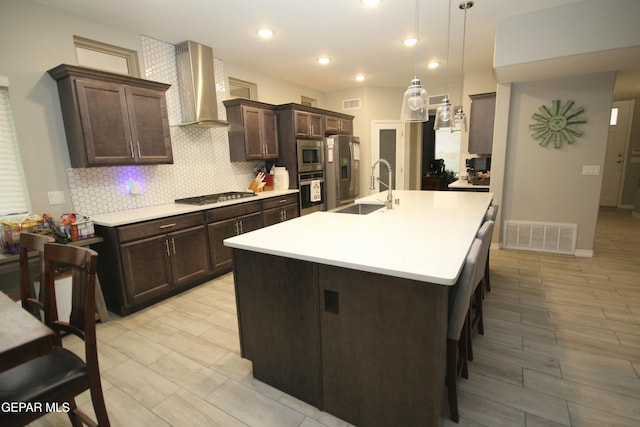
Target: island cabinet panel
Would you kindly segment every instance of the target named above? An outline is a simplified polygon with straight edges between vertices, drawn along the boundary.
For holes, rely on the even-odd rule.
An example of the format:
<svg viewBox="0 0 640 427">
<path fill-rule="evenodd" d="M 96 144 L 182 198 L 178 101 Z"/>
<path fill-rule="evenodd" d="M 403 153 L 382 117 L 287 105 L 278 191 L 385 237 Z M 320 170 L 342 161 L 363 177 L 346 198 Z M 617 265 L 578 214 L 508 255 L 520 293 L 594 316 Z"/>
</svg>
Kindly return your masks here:
<svg viewBox="0 0 640 427">
<path fill-rule="evenodd" d="M 242 356 L 252 361 L 254 377 L 355 425 L 376 427 L 401 426 L 440 426 L 442 398 L 445 389 L 446 337 L 448 296 L 449 287 L 262 253 L 235 248 L 233 252 L 235 285 Z"/>
<path fill-rule="evenodd" d="M 170 85 L 141 79 L 119 74 L 63 64 L 48 71 L 51 76 L 58 81 L 58 89 L 70 158 L 72 167 L 173 163 L 168 117 L 165 94 Z"/>
<path fill-rule="evenodd" d="M 234 274 L 242 357 L 252 360 L 254 377 L 317 407 L 322 408 L 321 366 L 320 357 L 320 333 L 318 313 L 319 299 L 317 283 L 317 265 L 307 262 L 235 249 L 234 253 Z"/>
<path fill-rule="evenodd" d="M 322 358 L 322 381 L 324 410 L 356 425 L 371 426 L 435 426 L 440 424 L 441 399 L 445 384 L 444 367 L 448 287 L 326 265 L 319 265 L 320 318 Z M 434 315 L 440 321 L 434 322 Z"/>
</svg>

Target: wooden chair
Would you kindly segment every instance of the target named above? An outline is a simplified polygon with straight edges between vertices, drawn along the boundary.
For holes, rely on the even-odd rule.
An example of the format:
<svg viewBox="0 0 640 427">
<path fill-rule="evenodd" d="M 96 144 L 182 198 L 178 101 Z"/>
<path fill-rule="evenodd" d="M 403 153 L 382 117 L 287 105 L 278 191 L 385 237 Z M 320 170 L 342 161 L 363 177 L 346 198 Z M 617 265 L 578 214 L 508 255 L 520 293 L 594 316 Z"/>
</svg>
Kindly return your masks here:
<svg viewBox="0 0 640 427">
<path fill-rule="evenodd" d="M 46 243 L 54 242 L 53 237 L 45 235 L 29 233 L 24 232 L 20 234 L 20 254 L 19 258 L 20 268 L 20 290 L 22 307 L 40 320 L 40 312 L 43 308 L 42 298 L 38 295 L 35 292 L 29 268 L 29 259 L 28 254 L 32 251 L 37 251 L 39 256 L 39 280 L 42 285 L 45 275 L 45 263 L 43 255 L 44 247 Z"/>
<path fill-rule="evenodd" d="M 92 426 L 110 426 L 103 396 L 98 361 L 95 324 L 95 275 L 97 259 L 97 252 L 86 248 L 47 242 L 44 248 L 46 286 L 42 286 L 45 315 L 45 323 L 55 331 L 55 345 L 50 353 L 0 373 L 0 401 L 32 403 L 32 407 L 41 410 L 12 412 L 0 411 L 0 426 L 21 426 L 27 424 L 51 411 L 57 409 L 52 404 L 58 403 L 60 410 L 69 410 L 69 418 L 74 426 L 80 426 L 82 422 Z M 72 309 L 69 322 L 58 321 L 55 294 L 55 280 L 54 267 L 62 264 L 70 266 L 72 274 Z M 61 332 L 73 333 L 85 341 L 85 362 L 74 353 L 62 347 Z M 97 421 L 97 424 L 76 407 L 75 396 L 89 389 Z"/>
<path fill-rule="evenodd" d="M 459 416 L 457 394 L 457 380 L 460 375 L 468 379 L 467 352 L 467 347 L 470 340 L 470 309 L 471 299 L 475 285 L 476 271 L 479 267 L 478 262 L 481 254 L 482 240 L 475 239 L 465 260 L 465 264 L 456 284 L 450 288 L 447 339 L 446 381 L 451 421 L 459 422 Z"/>
</svg>

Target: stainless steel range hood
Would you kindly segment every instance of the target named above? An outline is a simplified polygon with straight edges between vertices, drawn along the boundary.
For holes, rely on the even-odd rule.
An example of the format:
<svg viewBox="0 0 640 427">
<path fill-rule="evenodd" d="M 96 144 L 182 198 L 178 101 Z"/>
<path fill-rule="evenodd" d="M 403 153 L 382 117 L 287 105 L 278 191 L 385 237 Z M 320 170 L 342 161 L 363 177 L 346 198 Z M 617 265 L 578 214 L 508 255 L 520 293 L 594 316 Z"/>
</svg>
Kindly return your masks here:
<svg viewBox="0 0 640 427">
<path fill-rule="evenodd" d="M 178 126 L 207 127 L 220 127 L 229 126 L 229 123 L 218 119 L 216 89 L 214 75 L 213 51 L 210 47 L 191 41 L 185 41 L 175 46 L 176 55 L 178 82 L 182 111 L 183 122 Z"/>
</svg>

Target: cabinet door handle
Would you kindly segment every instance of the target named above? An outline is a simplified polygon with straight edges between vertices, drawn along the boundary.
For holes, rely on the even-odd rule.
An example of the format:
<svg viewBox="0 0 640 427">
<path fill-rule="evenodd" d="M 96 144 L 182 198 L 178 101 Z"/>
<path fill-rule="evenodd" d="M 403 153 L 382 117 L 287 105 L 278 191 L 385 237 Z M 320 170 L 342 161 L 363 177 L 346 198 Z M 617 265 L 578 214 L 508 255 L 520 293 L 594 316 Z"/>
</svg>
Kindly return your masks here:
<svg viewBox="0 0 640 427">
<path fill-rule="evenodd" d="M 243 221 L 241 220 L 239 221 L 240 227 L 240 234 L 244 233 L 243 232 Z"/>
<path fill-rule="evenodd" d="M 283 209 L 282 211 L 283 217 L 283 221 L 286 221 L 287 220 L 286 209 Z"/>
<path fill-rule="evenodd" d="M 172 248 L 173 253 L 175 256 L 176 252 L 175 243 L 175 239 L 173 238 L 171 238 Z"/>
<path fill-rule="evenodd" d="M 142 157 L 141 155 L 141 151 L 139 141 L 136 141 L 136 144 L 138 153 L 138 157 L 140 158 Z"/>
<path fill-rule="evenodd" d="M 168 240 L 165 240 L 165 247 L 167 255 L 168 256 L 170 256 L 170 253 Z"/>
<path fill-rule="evenodd" d="M 176 223 L 171 223 L 163 225 L 162 226 L 161 224 L 160 229 L 164 229 L 173 227 L 177 225 Z"/>
<path fill-rule="evenodd" d="M 130 152 L 132 160 L 134 158 L 135 158 L 134 150 L 133 145 L 133 143 L 134 142 L 130 141 Z"/>
<path fill-rule="evenodd" d="M 282 204 L 287 202 L 287 199 L 282 199 L 277 202 L 280 204 Z"/>
<path fill-rule="evenodd" d="M 240 234 L 239 231 L 239 224 L 237 220 L 234 224 L 235 228 L 235 232 L 237 236 L 238 235 Z"/>
</svg>

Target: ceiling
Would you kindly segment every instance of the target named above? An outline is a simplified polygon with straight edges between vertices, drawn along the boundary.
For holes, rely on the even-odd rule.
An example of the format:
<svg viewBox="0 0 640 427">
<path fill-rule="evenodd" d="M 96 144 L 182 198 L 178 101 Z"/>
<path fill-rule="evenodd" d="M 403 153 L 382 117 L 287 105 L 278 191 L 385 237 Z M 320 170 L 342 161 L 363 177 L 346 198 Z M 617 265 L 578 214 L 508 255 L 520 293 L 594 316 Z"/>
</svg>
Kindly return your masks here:
<svg viewBox="0 0 640 427">
<path fill-rule="evenodd" d="M 447 55 L 448 0 L 420 0 L 418 49 L 402 46 L 402 40 L 414 35 L 416 29 L 415 0 L 383 0 L 375 7 L 367 7 L 357 0 L 29 0 L 35 3 L 58 9 L 174 44 L 186 40 L 192 40 L 212 47 L 216 58 L 242 67 L 278 77 L 323 92 L 329 92 L 364 85 L 382 87 L 406 87 L 414 75 L 414 58 L 418 58 L 418 76 L 430 91 L 444 92 Z M 571 3 L 578 0 L 475 0 L 475 5 L 467 11 L 466 40 L 464 64 L 465 72 L 492 69 L 496 19 Z M 462 65 L 462 40 L 464 12 L 457 7 L 462 0 L 451 0 L 451 29 L 448 78 L 450 85 L 459 85 Z M 640 74 L 632 69 L 620 74 L 616 89 L 616 99 L 640 96 Z M 255 32 L 262 27 L 270 27 L 276 34 L 269 40 L 260 39 Z M 325 55 L 331 57 L 333 62 L 323 66 L 316 63 L 316 58 Z M 425 67 L 433 59 L 443 65 L 433 72 Z M 363 73 L 367 79 L 364 83 L 355 82 L 354 75 Z"/>
</svg>

